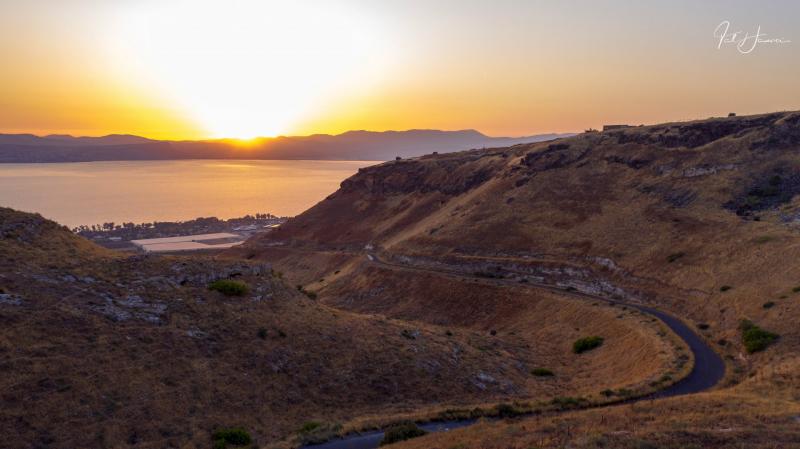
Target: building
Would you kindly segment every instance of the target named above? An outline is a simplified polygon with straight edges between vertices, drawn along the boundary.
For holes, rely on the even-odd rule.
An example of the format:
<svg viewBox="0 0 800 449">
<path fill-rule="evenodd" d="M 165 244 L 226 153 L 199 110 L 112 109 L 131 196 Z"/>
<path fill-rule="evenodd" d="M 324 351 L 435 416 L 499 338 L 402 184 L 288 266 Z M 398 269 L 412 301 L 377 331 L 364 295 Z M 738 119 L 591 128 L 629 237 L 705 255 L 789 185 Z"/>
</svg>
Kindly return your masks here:
<svg viewBox="0 0 800 449">
<path fill-rule="evenodd" d="M 214 233 L 212 234 L 204 234 L 173 237 L 133 240 L 130 242 L 135 246 L 145 252 L 167 252 L 184 251 L 205 250 L 226 249 L 243 243 L 244 237 L 236 234 L 226 233 Z"/>
</svg>

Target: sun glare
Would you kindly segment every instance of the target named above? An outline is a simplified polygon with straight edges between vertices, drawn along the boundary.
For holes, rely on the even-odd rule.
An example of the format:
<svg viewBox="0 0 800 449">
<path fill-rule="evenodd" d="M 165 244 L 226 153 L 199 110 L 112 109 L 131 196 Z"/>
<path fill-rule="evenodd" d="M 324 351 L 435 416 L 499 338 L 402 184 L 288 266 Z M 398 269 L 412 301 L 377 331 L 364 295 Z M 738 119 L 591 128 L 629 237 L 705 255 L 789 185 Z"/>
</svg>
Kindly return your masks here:
<svg viewBox="0 0 800 449">
<path fill-rule="evenodd" d="M 117 69 L 141 83 L 154 87 L 208 132 L 210 137 L 230 137 L 249 139 L 258 136 L 272 136 L 288 132 L 298 121 L 333 100 L 345 86 L 351 86 L 376 67 L 381 52 L 377 51 L 381 36 L 371 21 L 354 11 L 334 10 L 322 2 L 313 7 L 289 2 L 262 1 L 234 2 L 186 1 L 138 3 L 120 15 L 111 47 Z"/>
</svg>

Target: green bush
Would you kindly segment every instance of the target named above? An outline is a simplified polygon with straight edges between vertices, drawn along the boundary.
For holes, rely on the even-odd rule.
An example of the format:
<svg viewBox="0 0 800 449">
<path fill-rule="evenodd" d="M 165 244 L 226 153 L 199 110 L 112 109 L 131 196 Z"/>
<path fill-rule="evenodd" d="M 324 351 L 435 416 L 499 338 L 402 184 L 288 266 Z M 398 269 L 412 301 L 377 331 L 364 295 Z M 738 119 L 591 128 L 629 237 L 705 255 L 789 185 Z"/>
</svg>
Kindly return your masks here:
<svg viewBox="0 0 800 449">
<path fill-rule="evenodd" d="M 531 371 L 532 376 L 533 375 L 539 377 L 549 377 L 554 375 L 554 374 L 550 369 L 544 368 L 536 368 Z"/>
<path fill-rule="evenodd" d="M 318 429 L 322 426 L 322 423 L 314 421 L 306 421 L 301 427 L 298 431 L 298 433 L 309 433 L 314 431 Z"/>
<path fill-rule="evenodd" d="M 428 432 L 418 427 L 414 422 L 409 422 L 390 427 L 385 432 L 384 437 L 380 443 L 380 447 L 386 445 L 418 437 L 425 435 Z"/>
<path fill-rule="evenodd" d="M 227 279 L 223 279 L 212 282 L 209 286 L 209 290 L 216 291 L 228 296 L 244 296 L 248 291 L 248 286 L 244 282 Z"/>
<path fill-rule="evenodd" d="M 341 430 L 341 425 L 326 423 L 315 421 L 306 421 L 297 432 L 301 445 L 310 445 L 323 443 L 337 436 Z"/>
<path fill-rule="evenodd" d="M 616 393 L 618 396 L 625 397 L 629 397 L 633 395 L 634 393 L 632 390 L 624 388 L 619 388 Z"/>
<path fill-rule="evenodd" d="M 495 408 L 496 416 L 499 418 L 512 418 L 529 413 L 531 409 L 529 404 L 519 403 L 510 404 L 508 403 L 499 403 Z"/>
<path fill-rule="evenodd" d="M 765 303 L 761 306 L 765 309 L 768 309 L 773 307 L 775 306 L 775 302 L 771 301 L 769 301 Z"/>
<path fill-rule="evenodd" d="M 733 288 L 729 285 L 724 285 L 719 288 L 720 292 L 725 292 Z"/>
<path fill-rule="evenodd" d="M 252 439 L 248 432 L 242 428 L 227 428 L 225 429 L 220 429 L 214 432 L 212 436 L 214 442 L 213 449 L 220 449 L 225 448 L 228 444 L 236 446 L 243 446 L 252 443 Z"/>
<path fill-rule="evenodd" d="M 743 320 L 740 324 L 740 328 L 742 332 L 742 341 L 748 353 L 753 353 L 761 351 L 765 349 L 780 337 L 779 335 L 762 329 L 748 320 Z"/>
<path fill-rule="evenodd" d="M 573 344 L 573 353 L 579 354 L 596 348 L 602 345 L 604 341 L 604 338 L 597 336 L 591 336 L 578 339 Z"/>
</svg>

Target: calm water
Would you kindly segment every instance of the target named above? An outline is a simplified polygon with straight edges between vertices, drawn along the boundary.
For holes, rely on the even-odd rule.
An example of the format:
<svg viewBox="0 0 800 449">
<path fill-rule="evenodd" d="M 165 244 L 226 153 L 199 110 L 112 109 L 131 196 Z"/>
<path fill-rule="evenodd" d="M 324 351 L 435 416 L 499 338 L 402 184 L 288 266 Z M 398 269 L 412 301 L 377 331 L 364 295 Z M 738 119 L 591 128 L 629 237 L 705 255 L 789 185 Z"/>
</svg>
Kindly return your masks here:
<svg viewBox="0 0 800 449">
<path fill-rule="evenodd" d="M 184 220 L 204 216 L 228 218 L 259 212 L 268 212 L 277 215 L 296 215 L 315 204 L 337 189 L 341 181 L 355 173 L 358 168 L 377 163 L 373 161 L 258 161 L 192 160 L 188 161 L 142 161 L 41 164 L 0 164 L 0 205 L 26 211 L 36 212 L 67 226 L 108 222 L 142 222 Z"/>
</svg>

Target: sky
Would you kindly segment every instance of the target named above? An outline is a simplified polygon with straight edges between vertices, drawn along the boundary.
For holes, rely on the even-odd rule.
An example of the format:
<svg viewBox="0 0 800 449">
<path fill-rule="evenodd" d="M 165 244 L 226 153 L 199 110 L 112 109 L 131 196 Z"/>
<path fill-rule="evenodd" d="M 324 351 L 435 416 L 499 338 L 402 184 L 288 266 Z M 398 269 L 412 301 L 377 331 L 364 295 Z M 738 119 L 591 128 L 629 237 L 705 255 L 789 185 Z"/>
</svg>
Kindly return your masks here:
<svg viewBox="0 0 800 449">
<path fill-rule="evenodd" d="M 610 123 L 653 123 L 800 108 L 800 1 L 618 1 L 330 0 L 322 1 L 222 0 L 0 0 L 0 133 L 98 135 L 124 133 L 164 139 L 192 139 L 340 133 L 348 130 L 475 129 L 492 136 L 516 136 L 540 133 L 577 131 Z M 754 34 L 760 29 L 762 40 L 782 39 L 778 42 L 736 43 L 745 33 Z M 729 21 L 729 42 L 720 43 L 720 25 Z"/>
</svg>

